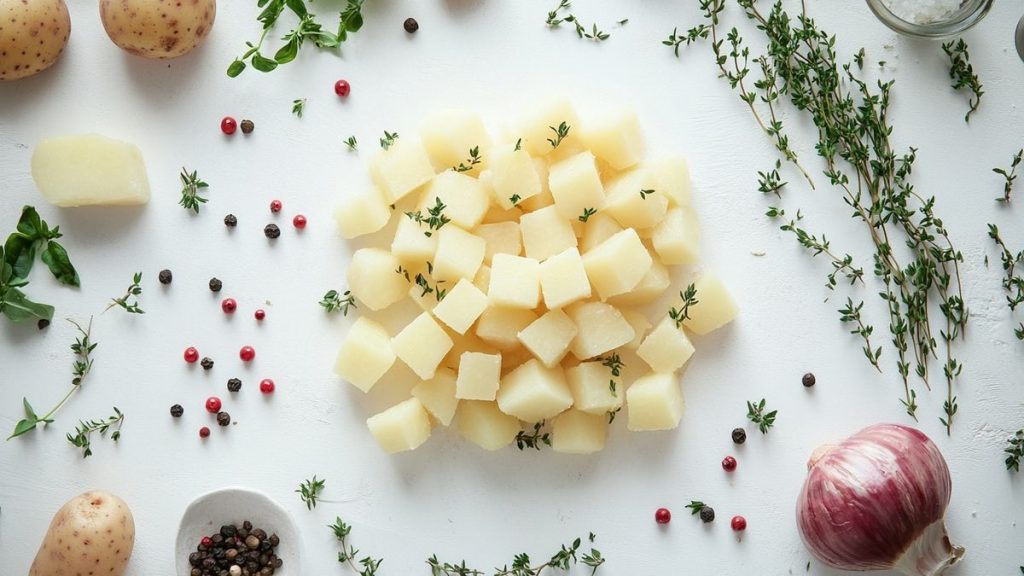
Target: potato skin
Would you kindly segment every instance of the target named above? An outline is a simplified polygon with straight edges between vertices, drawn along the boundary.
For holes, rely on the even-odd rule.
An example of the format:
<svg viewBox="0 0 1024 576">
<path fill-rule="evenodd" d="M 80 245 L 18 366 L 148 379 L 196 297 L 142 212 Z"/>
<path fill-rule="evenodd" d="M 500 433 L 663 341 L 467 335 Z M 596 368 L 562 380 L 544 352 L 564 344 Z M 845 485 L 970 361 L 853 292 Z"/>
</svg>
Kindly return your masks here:
<svg viewBox="0 0 1024 576">
<path fill-rule="evenodd" d="M 0 0 L 0 81 L 10 81 L 32 76 L 52 66 L 63 52 L 71 31 L 70 15 L 64 0 Z"/>
<path fill-rule="evenodd" d="M 129 53 L 151 59 L 163 59 L 174 58 L 186 54 L 201 44 L 213 26 L 216 14 L 216 0 L 100 0 L 100 13 L 102 22 L 109 37 L 118 46 Z"/>
<path fill-rule="evenodd" d="M 65 504 L 54 517 L 29 572 L 29 576 L 74 576 L 90 574 L 109 576 L 122 576 L 133 549 L 135 528 L 132 515 L 126 503 L 116 496 L 104 491 L 88 491 L 74 498 Z"/>
</svg>

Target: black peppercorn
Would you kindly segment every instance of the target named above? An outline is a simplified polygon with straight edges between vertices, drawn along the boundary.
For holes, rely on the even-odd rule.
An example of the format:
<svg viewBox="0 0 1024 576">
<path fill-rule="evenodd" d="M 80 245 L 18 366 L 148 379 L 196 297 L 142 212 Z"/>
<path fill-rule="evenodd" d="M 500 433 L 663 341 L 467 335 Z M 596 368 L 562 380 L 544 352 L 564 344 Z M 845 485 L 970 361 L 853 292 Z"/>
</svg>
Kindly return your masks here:
<svg viewBox="0 0 1024 576">
<path fill-rule="evenodd" d="M 233 214 L 229 214 L 224 217 L 224 224 L 228 227 L 235 227 L 237 224 L 237 218 Z"/>
<path fill-rule="evenodd" d="M 254 121 L 247 119 L 243 119 L 240 124 L 240 128 L 244 134 L 249 134 L 253 132 L 254 128 Z"/>
<path fill-rule="evenodd" d="M 275 533 L 269 537 L 269 541 L 271 545 L 271 546 L 275 547 L 279 545 L 280 541 L 280 540 L 279 536 Z"/>
<path fill-rule="evenodd" d="M 171 284 L 173 277 L 172 272 L 168 269 L 164 269 L 159 272 L 158 277 L 160 283 L 166 285 Z"/>
<path fill-rule="evenodd" d="M 735 444 L 741 444 L 745 443 L 746 439 L 746 431 L 742 428 L 737 428 L 732 431 L 732 439 Z"/>
<path fill-rule="evenodd" d="M 236 392 L 240 391 L 242 385 L 242 381 L 237 378 L 232 378 L 227 381 L 227 388 L 229 392 Z"/>
<path fill-rule="evenodd" d="M 214 365 L 214 361 L 208 357 L 204 357 L 201 361 L 201 365 L 204 370 L 208 370 L 212 369 Z"/>
<path fill-rule="evenodd" d="M 410 34 L 416 33 L 419 29 L 419 25 L 417 21 L 413 18 L 407 18 L 404 22 L 403 26 L 406 32 Z"/>
<path fill-rule="evenodd" d="M 702 522 L 707 523 L 713 522 L 715 518 L 715 513 L 713 508 L 709 506 L 705 506 L 701 508 L 699 515 Z"/>
<path fill-rule="evenodd" d="M 264 231 L 265 236 L 270 239 L 275 239 L 279 237 L 281 233 L 279 227 L 275 224 L 272 223 L 265 226 Z"/>
<path fill-rule="evenodd" d="M 802 378 L 802 382 L 803 386 L 809 388 L 814 386 L 816 382 L 816 379 L 813 373 L 806 373 Z"/>
<path fill-rule="evenodd" d="M 224 411 L 222 411 L 217 414 L 217 421 L 219 425 L 223 427 L 229 425 L 231 421 L 230 414 Z"/>
<path fill-rule="evenodd" d="M 51 321 L 47 319 L 43 318 L 37 322 L 37 326 L 39 330 L 43 330 L 47 328 L 51 323 Z"/>
<path fill-rule="evenodd" d="M 222 281 L 215 277 L 210 279 L 209 284 L 209 289 L 213 292 L 220 292 L 222 288 Z"/>
<path fill-rule="evenodd" d="M 182 406 L 179 404 L 174 404 L 170 409 L 170 413 L 174 418 L 178 418 L 182 416 L 184 411 Z"/>
</svg>

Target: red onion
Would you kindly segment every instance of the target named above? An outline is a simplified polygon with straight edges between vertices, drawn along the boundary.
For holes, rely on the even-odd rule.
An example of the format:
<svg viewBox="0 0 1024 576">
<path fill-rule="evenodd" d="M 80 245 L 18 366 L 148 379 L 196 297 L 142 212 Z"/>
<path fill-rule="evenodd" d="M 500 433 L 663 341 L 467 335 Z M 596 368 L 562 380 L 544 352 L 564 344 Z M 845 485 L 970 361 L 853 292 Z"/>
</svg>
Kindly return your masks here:
<svg viewBox="0 0 1024 576">
<path fill-rule="evenodd" d="M 849 571 L 896 570 L 911 576 L 937 576 L 959 561 L 965 552 L 963 548 L 950 544 L 943 518 L 951 496 L 951 479 L 947 465 L 936 445 L 919 430 L 897 424 L 881 424 L 866 428 L 837 445 L 818 448 L 808 463 L 809 472 L 797 503 L 797 522 L 804 544 L 818 560 L 832 567 Z"/>
</svg>

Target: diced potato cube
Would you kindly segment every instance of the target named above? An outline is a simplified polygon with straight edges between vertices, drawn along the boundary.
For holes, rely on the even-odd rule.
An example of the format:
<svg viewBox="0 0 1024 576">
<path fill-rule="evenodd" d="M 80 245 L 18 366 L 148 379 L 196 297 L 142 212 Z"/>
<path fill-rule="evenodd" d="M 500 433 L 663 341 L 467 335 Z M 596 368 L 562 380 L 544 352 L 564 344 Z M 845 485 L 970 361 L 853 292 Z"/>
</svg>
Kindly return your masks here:
<svg viewBox="0 0 1024 576">
<path fill-rule="evenodd" d="M 461 356 L 457 379 L 455 396 L 460 399 L 473 400 L 494 400 L 498 390 L 502 361 L 501 354 L 490 354 L 475 352 L 464 352 Z"/>
<path fill-rule="evenodd" d="M 519 346 L 518 333 L 520 332 L 537 319 L 536 313 L 529 309 L 496 307 L 492 306 L 483 312 L 476 325 L 475 332 L 478 337 L 501 350 L 509 350 Z"/>
<path fill-rule="evenodd" d="M 672 206 L 689 206 L 691 202 L 691 183 L 689 167 L 685 158 L 681 156 L 668 156 L 658 158 L 645 162 L 645 166 L 654 174 L 656 181 L 656 189 L 665 194 Z"/>
<path fill-rule="evenodd" d="M 391 216 L 391 212 L 386 201 L 377 188 L 372 188 L 366 192 L 345 200 L 335 211 L 336 221 L 343 237 L 349 239 L 379 231 L 386 225 Z"/>
<path fill-rule="evenodd" d="M 526 256 L 538 261 L 542 261 L 553 255 L 560 253 L 570 248 L 577 246 L 577 238 L 571 225 L 567 219 L 561 216 L 556 207 L 548 206 L 523 215 L 520 221 L 520 227 Z"/>
<path fill-rule="evenodd" d="M 472 325 L 488 306 L 488 297 L 473 285 L 471 281 L 462 278 L 444 297 L 433 309 L 433 314 L 457 333 L 464 334 Z"/>
<path fill-rule="evenodd" d="M 383 326 L 365 317 L 360 317 L 354 322 L 344 340 L 337 356 L 334 371 L 363 392 L 368 392 L 390 368 L 395 360 L 395 355 L 391 347 L 390 337 Z"/>
<path fill-rule="evenodd" d="M 584 302 L 573 305 L 566 309 L 567 314 L 577 326 L 578 332 L 571 345 L 570 349 L 578 359 L 583 360 L 595 357 L 631 342 L 635 335 L 632 327 L 625 319 L 619 310 L 608 304 L 600 302 Z"/>
<path fill-rule="evenodd" d="M 681 368 L 694 353 L 694 348 L 681 328 L 677 328 L 674 320 L 665 316 L 644 340 L 637 350 L 637 354 L 656 372 L 669 373 Z"/>
<path fill-rule="evenodd" d="M 698 335 L 704 335 L 732 321 L 738 313 L 738 307 L 722 281 L 718 276 L 712 273 L 705 273 L 693 284 L 697 292 L 696 297 L 699 303 L 691 308 L 690 313 L 691 318 L 684 321 L 684 326 Z"/>
<path fill-rule="evenodd" d="M 450 170 L 446 170 L 435 177 L 426 188 L 417 207 L 424 217 L 429 217 L 429 210 L 438 206 L 438 200 L 444 207 L 440 213 L 449 218 L 451 222 L 465 229 L 472 229 L 482 222 L 490 206 L 490 197 L 486 189 L 476 178 Z"/>
<path fill-rule="evenodd" d="M 425 292 L 421 286 L 413 283 L 409 288 L 409 298 L 423 311 L 432 312 L 438 303 L 435 292 Z"/>
<path fill-rule="evenodd" d="M 481 266 L 473 280 L 473 283 L 476 288 L 486 295 L 489 287 L 491 272 L 491 267 L 485 264 Z"/>
<path fill-rule="evenodd" d="M 539 301 L 539 265 L 537 261 L 531 258 L 526 258 L 504 254 L 496 254 L 492 260 L 490 283 L 487 294 L 491 305 L 512 308 L 522 308 L 531 309 L 536 307 Z"/>
<path fill-rule="evenodd" d="M 453 282 L 461 278 L 473 279 L 483 261 L 487 243 L 482 239 L 456 226 L 450 224 L 445 226 L 436 234 L 438 241 L 433 263 L 433 277 L 438 280 Z"/>
<path fill-rule="evenodd" d="M 456 422 L 459 433 L 468 440 L 486 450 L 494 451 L 512 444 L 521 428 L 519 420 L 500 411 L 495 402 L 479 401 L 461 401 L 456 417 Z"/>
<path fill-rule="evenodd" d="M 519 223 L 510 221 L 496 223 L 482 224 L 473 230 L 473 234 L 484 239 L 486 243 L 485 256 L 485 263 L 490 264 L 494 255 L 499 253 L 519 256 L 522 250 L 522 244 Z"/>
<path fill-rule="evenodd" d="M 31 173 L 37 187 L 44 198 L 51 204 L 61 207 L 72 207 L 94 205 L 140 205 L 149 202 L 150 190 L 146 168 L 140 149 L 136 145 L 95 134 L 84 134 L 44 139 L 36 147 L 31 158 Z M 12 15 L 11 36 L 16 27 Z M 40 31 L 32 29 L 31 37 Z M 21 33 L 30 34 L 26 27 Z M 30 42 L 26 35 L 25 46 Z M 26 26 L 23 20 L 20 26 Z"/>
<path fill-rule="evenodd" d="M 467 172 L 474 175 L 487 167 L 492 140 L 479 115 L 470 111 L 449 109 L 436 112 L 421 124 L 419 133 L 433 166 L 439 171 L 458 166 L 461 162 L 471 169 Z M 479 148 L 480 163 L 470 167 L 470 150 L 475 147 Z"/>
<path fill-rule="evenodd" d="M 433 319 L 429 313 L 424 312 L 415 319 L 392 338 L 391 345 L 396 355 L 418 375 L 421 379 L 426 380 L 433 377 L 438 366 L 453 345 L 453 341 L 439 324 Z"/>
<path fill-rule="evenodd" d="M 395 234 L 391 246 L 391 253 L 405 264 L 421 264 L 432 259 L 437 249 L 437 234 L 426 225 L 409 218 L 404 214 L 400 214 Z"/>
<path fill-rule="evenodd" d="M 456 388 L 456 373 L 447 368 L 439 368 L 432 379 L 422 381 L 410 390 L 413 397 L 417 398 L 434 419 L 444 426 L 449 426 L 457 410 L 460 400 L 455 396 Z"/>
<path fill-rule="evenodd" d="M 613 218 L 609 215 L 603 213 L 599 213 L 590 217 L 584 225 L 583 232 L 580 242 L 581 252 L 585 254 L 619 232 L 623 231 L 623 227 Z"/>
<path fill-rule="evenodd" d="M 652 431 L 673 429 L 677 427 L 685 409 L 685 405 L 682 390 L 675 374 L 669 373 L 651 373 L 636 380 L 625 393 L 628 410 L 628 421 L 627 428 L 632 431 Z"/>
<path fill-rule="evenodd" d="M 592 286 L 603 300 L 626 292 L 634 288 L 648 272 L 653 260 L 634 229 L 628 228 L 608 238 L 605 242 L 583 254 L 583 262 Z"/>
<path fill-rule="evenodd" d="M 609 367 L 605 366 L 601 361 L 590 361 L 581 363 L 564 371 L 574 400 L 574 410 L 578 410 L 595 415 L 604 415 L 621 407 L 625 396 L 621 378 L 614 377 Z M 611 381 L 616 381 L 616 389 L 612 391 Z"/>
<path fill-rule="evenodd" d="M 556 255 L 552 256 L 540 264 L 539 273 L 540 281 L 546 307 L 551 310 L 558 309 L 577 301 L 591 297 L 591 286 L 583 264 L 583 260 L 578 250 L 574 247 Z"/>
<path fill-rule="evenodd" d="M 563 98 L 557 97 L 527 107 L 527 111 L 513 123 L 513 134 L 518 134 L 517 138 L 522 138 L 522 147 L 533 156 L 543 156 L 549 154 L 554 149 L 548 139 L 556 139 L 556 130 L 563 121 L 569 128 L 569 133 L 562 141 L 559 146 L 568 146 L 577 141 L 580 127 L 577 115 L 569 101 Z"/>
<path fill-rule="evenodd" d="M 620 308 L 620 312 L 633 328 L 634 332 L 634 339 L 624 345 L 626 349 L 637 350 L 642 343 L 652 326 L 651 322 L 641 313 L 635 310 L 625 309 Z"/>
<path fill-rule="evenodd" d="M 418 398 L 411 398 L 367 419 L 367 425 L 371 433 L 384 451 L 390 454 L 414 450 L 425 442 L 431 434 L 431 423 L 428 414 Z"/>
<path fill-rule="evenodd" d="M 556 366 L 552 368 L 545 367 L 538 360 L 529 360 L 502 378 L 496 401 L 501 411 L 526 422 L 538 422 L 555 416 L 571 407 L 573 400 L 561 368 Z"/>
<path fill-rule="evenodd" d="M 380 151 L 370 159 L 369 166 L 371 177 L 388 202 L 394 204 L 429 181 L 435 173 L 428 156 L 421 142 L 417 138 L 399 137 L 388 149 Z"/>
<path fill-rule="evenodd" d="M 550 166 L 549 173 L 549 187 L 559 212 L 565 220 L 576 219 L 583 215 L 585 210 L 601 210 L 605 204 L 605 192 L 595 164 L 594 156 L 587 150 Z"/>
<path fill-rule="evenodd" d="M 500 207 L 507 210 L 522 201 L 533 197 L 541 193 L 542 189 L 540 178 L 534 161 L 525 150 L 515 150 L 513 146 L 500 146 L 495 149 L 492 156 L 490 165 L 491 181 L 493 188 L 494 198 Z"/>
<path fill-rule="evenodd" d="M 606 415 L 598 415 L 590 414 L 573 409 L 567 411 L 555 418 L 552 424 L 552 448 L 555 452 L 582 455 L 595 453 L 604 449 L 608 426 L 608 419 Z"/>
<path fill-rule="evenodd" d="M 650 268 L 637 285 L 628 292 L 609 298 L 608 302 L 616 306 L 645 304 L 653 301 L 660 297 L 670 287 L 671 279 L 669 269 L 657 259 L 652 259 L 652 264 Z"/>
<path fill-rule="evenodd" d="M 536 157 L 533 158 L 534 167 L 537 173 L 541 183 L 541 191 L 537 194 L 529 198 L 524 199 L 517 205 L 523 210 L 528 212 L 537 210 L 554 204 L 554 199 L 550 191 L 548 179 L 549 179 L 549 164 L 548 159 Z"/>
<path fill-rule="evenodd" d="M 520 332 L 517 337 L 528 350 L 547 367 L 552 367 L 558 364 L 567 353 L 570 345 L 577 333 L 577 327 L 567 315 L 560 310 L 550 310 Z"/>
<path fill-rule="evenodd" d="M 645 147 L 644 140 L 636 113 L 625 109 L 605 112 L 589 120 L 582 131 L 581 137 L 586 147 L 616 170 L 622 170 L 636 164 L 642 159 Z"/>
<path fill-rule="evenodd" d="M 609 182 L 606 187 L 607 195 L 604 211 L 613 217 L 621 226 L 641 229 L 650 228 L 658 224 L 665 216 L 668 206 L 668 197 L 656 188 L 657 183 L 652 173 L 641 167 L 625 173 Z"/>
<path fill-rule="evenodd" d="M 408 292 L 408 283 L 403 276 L 394 272 L 400 265 L 399 260 L 387 251 L 375 248 L 364 248 L 356 251 L 353 255 L 347 273 L 348 284 L 351 292 L 360 302 L 373 311 L 381 310 L 403 299 Z"/>
<path fill-rule="evenodd" d="M 696 214 L 691 208 L 685 206 L 673 208 L 668 211 L 663 221 L 654 228 L 652 236 L 653 247 L 664 264 L 671 265 L 696 263 L 699 259 L 699 251 L 700 229 Z"/>
</svg>

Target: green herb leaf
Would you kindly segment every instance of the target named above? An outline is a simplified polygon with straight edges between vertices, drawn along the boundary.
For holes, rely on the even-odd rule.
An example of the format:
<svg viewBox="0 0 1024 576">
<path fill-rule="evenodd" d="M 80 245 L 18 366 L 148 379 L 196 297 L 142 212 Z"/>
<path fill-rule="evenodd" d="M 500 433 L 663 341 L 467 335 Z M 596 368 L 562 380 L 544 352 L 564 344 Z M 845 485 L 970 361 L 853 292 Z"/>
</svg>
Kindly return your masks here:
<svg viewBox="0 0 1024 576">
<path fill-rule="evenodd" d="M 227 70 L 227 75 L 232 78 L 236 77 L 244 71 L 247 66 L 245 62 L 236 58 L 229 66 Z"/>
<path fill-rule="evenodd" d="M 306 504 L 308 511 L 316 507 L 320 493 L 324 490 L 326 479 L 319 479 L 314 475 L 312 479 L 309 479 L 300 484 L 300 488 L 294 491 L 299 494 L 301 500 Z"/>
<path fill-rule="evenodd" d="M 6 288 L 0 298 L 0 306 L 4 315 L 11 321 L 16 323 L 31 319 L 39 319 L 52 320 L 54 312 L 54 307 L 49 305 L 37 303 L 32 301 L 18 288 Z"/>
<path fill-rule="evenodd" d="M 41 255 L 41 259 L 47 266 L 56 279 L 62 284 L 76 287 L 80 286 L 80 279 L 77 272 L 71 263 L 68 255 L 63 246 L 53 240 L 50 240 Z"/>
<path fill-rule="evenodd" d="M 278 62 L 275 60 L 267 58 L 256 52 L 252 57 L 251 61 L 253 68 L 262 72 L 270 72 L 277 68 Z"/>
</svg>

